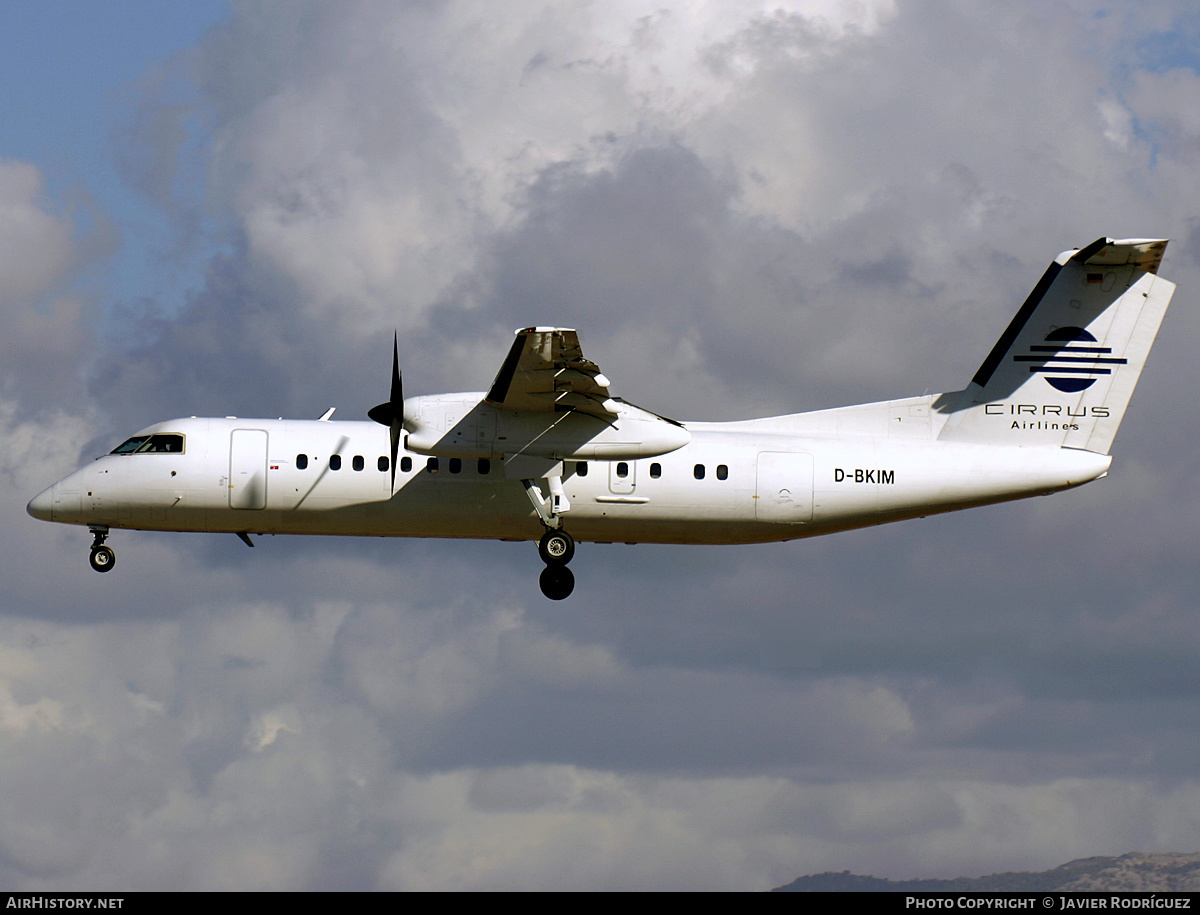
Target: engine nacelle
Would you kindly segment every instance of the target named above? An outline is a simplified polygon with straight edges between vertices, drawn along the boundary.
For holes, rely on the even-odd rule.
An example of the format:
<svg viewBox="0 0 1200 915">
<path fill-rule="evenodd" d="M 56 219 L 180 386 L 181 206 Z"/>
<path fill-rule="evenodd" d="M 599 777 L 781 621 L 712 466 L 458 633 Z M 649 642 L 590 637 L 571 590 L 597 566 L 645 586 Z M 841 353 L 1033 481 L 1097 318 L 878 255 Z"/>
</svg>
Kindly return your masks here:
<svg viewBox="0 0 1200 915">
<path fill-rule="evenodd" d="M 686 445 L 692 437 L 685 427 L 627 403 L 612 401 L 618 416 L 610 422 L 578 411 L 544 413 L 506 410 L 485 402 L 482 393 L 415 396 L 404 401 L 406 447 L 411 451 L 441 457 L 500 459 L 507 455 L 519 454 L 556 460 L 633 460 L 666 454 Z"/>
</svg>

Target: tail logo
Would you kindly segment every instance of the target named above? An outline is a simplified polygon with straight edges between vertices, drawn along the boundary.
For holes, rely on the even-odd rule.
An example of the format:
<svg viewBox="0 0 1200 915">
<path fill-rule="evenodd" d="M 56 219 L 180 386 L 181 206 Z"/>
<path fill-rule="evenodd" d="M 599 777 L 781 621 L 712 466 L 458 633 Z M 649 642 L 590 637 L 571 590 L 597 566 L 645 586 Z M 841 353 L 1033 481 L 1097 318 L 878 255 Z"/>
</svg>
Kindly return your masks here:
<svg viewBox="0 0 1200 915">
<path fill-rule="evenodd" d="M 1112 349 L 1095 345 L 1098 341 L 1088 330 L 1079 327 L 1066 326 L 1055 329 L 1046 335 L 1044 344 L 1030 345 L 1028 353 L 1013 356 L 1013 362 L 1030 364 L 1029 373 L 1042 374 L 1051 386 L 1064 393 L 1080 392 L 1092 386 L 1099 376 L 1112 374 L 1111 366 L 1127 364 L 1127 359 L 1111 357 Z"/>
</svg>

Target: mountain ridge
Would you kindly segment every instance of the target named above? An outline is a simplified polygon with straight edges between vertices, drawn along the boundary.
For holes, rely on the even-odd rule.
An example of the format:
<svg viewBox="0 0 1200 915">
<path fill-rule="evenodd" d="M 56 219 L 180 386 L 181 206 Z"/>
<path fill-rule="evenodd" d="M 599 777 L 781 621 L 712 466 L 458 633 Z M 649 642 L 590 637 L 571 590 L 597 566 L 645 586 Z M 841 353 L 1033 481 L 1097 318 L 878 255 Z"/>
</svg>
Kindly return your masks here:
<svg viewBox="0 0 1200 915">
<path fill-rule="evenodd" d="M 1077 859 L 1050 870 L 1039 872 L 1006 872 L 977 877 L 937 879 L 894 880 L 842 872 L 826 872 L 802 877 L 773 891 L 778 892 L 1002 892 L 1195 892 L 1200 891 L 1200 853 L 1147 853 L 1133 852 L 1114 857 L 1093 857 Z"/>
</svg>

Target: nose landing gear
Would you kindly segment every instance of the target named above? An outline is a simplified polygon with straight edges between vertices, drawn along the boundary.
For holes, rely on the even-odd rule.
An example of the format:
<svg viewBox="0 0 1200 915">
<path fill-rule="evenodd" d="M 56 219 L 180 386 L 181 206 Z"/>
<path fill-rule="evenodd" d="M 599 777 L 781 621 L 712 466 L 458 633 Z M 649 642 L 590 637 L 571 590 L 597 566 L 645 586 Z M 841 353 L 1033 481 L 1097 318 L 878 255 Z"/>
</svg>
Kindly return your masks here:
<svg viewBox="0 0 1200 915">
<path fill-rule="evenodd" d="M 564 530 L 546 530 L 539 543 L 539 555 L 547 565 L 539 577 L 539 584 L 543 594 L 551 600 L 563 600 L 571 594 L 575 583 L 573 574 L 567 566 L 575 551 L 574 539 Z"/>
<path fill-rule="evenodd" d="M 91 566 L 95 571 L 103 573 L 112 569 L 115 564 L 115 552 L 103 543 L 108 535 L 108 527 L 89 527 L 94 536 L 90 552 L 89 561 Z"/>
</svg>

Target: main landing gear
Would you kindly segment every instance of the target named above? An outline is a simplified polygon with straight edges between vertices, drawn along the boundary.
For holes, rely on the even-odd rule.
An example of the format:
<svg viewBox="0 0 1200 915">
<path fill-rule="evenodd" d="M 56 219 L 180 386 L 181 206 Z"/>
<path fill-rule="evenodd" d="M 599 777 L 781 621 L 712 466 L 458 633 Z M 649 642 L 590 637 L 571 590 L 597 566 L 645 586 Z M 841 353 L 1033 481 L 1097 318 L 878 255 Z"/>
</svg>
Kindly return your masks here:
<svg viewBox="0 0 1200 915">
<path fill-rule="evenodd" d="M 108 528 L 103 526 L 97 526 L 88 528 L 93 533 L 94 538 L 90 553 L 89 560 L 91 567 L 98 572 L 107 572 L 115 566 L 115 552 L 103 543 L 108 535 Z"/>
<path fill-rule="evenodd" d="M 552 600 L 563 600 L 572 593 L 574 586 L 574 576 L 567 566 L 575 552 L 574 540 L 562 527 L 561 515 L 570 510 L 570 504 L 563 490 L 560 471 L 546 476 L 550 497 L 543 497 L 535 479 L 529 478 L 521 480 L 535 510 L 546 530 L 539 543 L 539 554 L 546 566 L 538 580 L 544 596 Z"/>
<path fill-rule="evenodd" d="M 546 565 L 539 579 L 539 584 L 544 595 L 551 600 L 563 600 L 571 594 L 575 583 L 573 574 L 567 565 L 574 553 L 575 548 L 573 538 L 563 530 L 547 530 L 539 542 L 539 554 Z"/>
</svg>

